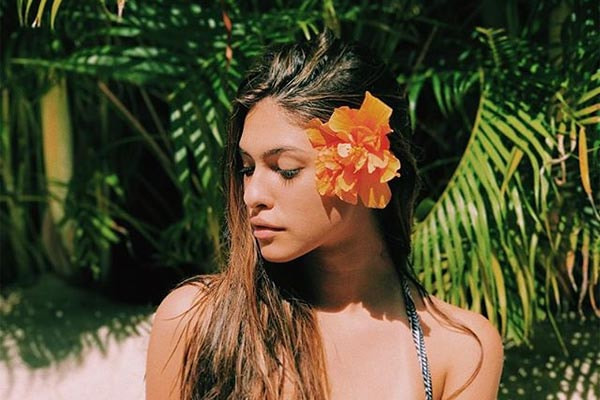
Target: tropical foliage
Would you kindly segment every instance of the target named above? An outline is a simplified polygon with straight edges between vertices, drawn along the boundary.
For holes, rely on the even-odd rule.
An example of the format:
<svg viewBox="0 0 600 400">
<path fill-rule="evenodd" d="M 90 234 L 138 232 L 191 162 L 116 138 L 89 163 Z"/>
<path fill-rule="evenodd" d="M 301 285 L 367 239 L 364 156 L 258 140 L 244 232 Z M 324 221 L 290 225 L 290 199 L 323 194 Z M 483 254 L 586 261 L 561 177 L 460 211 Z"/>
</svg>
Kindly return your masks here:
<svg viewBox="0 0 600 400">
<path fill-rule="evenodd" d="M 416 144 L 420 147 L 425 187 L 417 212 L 413 261 L 427 289 L 435 295 L 485 313 L 513 341 L 529 340 L 535 320 L 549 318 L 566 307 L 600 316 L 597 299 L 600 275 L 600 217 L 598 213 L 600 177 L 600 35 L 597 30 L 598 12 L 592 1 L 487 2 L 459 6 L 454 2 L 385 1 L 381 2 L 322 1 L 224 2 L 204 6 L 186 1 L 128 1 L 121 17 L 109 10 L 123 3 L 53 1 L 48 17 L 55 29 L 42 31 L 14 27 L 3 60 L 2 176 L 0 218 L 3 227 L 2 246 L 15 255 L 11 261 L 23 271 L 36 259 L 40 269 L 46 255 L 58 265 L 62 258 L 49 256 L 50 243 L 62 242 L 70 264 L 94 270 L 99 278 L 110 276 L 110 249 L 125 243 L 131 250 L 136 237 L 142 236 L 159 264 L 203 263 L 205 271 L 212 268 L 209 260 L 220 254 L 220 156 L 230 103 L 241 75 L 265 44 L 310 37 L 326 26 L 341 35 L 368 44 L 384 58 L 406 88 Z M 63 76 L 70 86 L 72 120 L 75 165 L 65 199 L 48 188 L 41 162 L 43 132 L 32 110 L 44 109 L 38 98 L 60 82 Z M 30 246 L 50 195 L 65 204 L 58 231 L 43 253 Z M 3 13 L 17 13 L 24 25 L 31 25 L 32 1 L 3 2 Z M 153 216 L 145 218 L 133 212 L 132 201 L 150 207 Z M 144 182 L 146 196 L 135 197 L 137 181 Z M 44 27 L 44 12 L 37 12 L 34 25 Z M 151 163 L 153 175 L 139 167 Z"/>
</svg>

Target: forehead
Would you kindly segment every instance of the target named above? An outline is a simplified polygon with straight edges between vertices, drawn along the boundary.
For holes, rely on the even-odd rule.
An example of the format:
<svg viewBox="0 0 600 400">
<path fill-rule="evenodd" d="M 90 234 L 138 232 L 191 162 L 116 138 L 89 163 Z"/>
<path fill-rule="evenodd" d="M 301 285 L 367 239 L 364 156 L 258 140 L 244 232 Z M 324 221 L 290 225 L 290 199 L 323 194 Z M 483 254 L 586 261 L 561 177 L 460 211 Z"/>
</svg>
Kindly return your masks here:
<svg viewBox="0 0 600 400">
<path fill-rule="evenodd" d="M 273 148 L 292 146 L 307 150 L 312 149 L 310 142 L 304 128 L 299 124 L 293 121 L 289 114 L 271 98 L 265 98 L 255 105 L 248 113 L 245 120 L 242 135 L 240 140 L 239 147 L 251 155 L 257 154 Z"/>
</svg>

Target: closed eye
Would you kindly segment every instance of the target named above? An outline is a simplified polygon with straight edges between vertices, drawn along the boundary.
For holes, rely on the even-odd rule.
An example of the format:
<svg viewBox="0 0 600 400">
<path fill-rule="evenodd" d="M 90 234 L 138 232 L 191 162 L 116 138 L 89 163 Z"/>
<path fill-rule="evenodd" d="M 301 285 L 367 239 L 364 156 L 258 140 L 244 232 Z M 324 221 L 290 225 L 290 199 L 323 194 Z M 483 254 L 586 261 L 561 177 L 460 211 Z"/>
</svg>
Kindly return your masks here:
<svg viewBox="0 0 600 400">
<path fill-rule="evenodd" d="M 247 166 L 249 167 L 244 167 L 239 170 L 238 172 L 242 175 L 247 176 L 251 176 L 254 171 L 254 167 L 253 167 Z"/>
<path fill-rule="evenodd" d="M 284 179 L 289 180 L 293 178 L 300 172 L 301 168 L 291 169 L 283 169 L 277 168 L 276 170 Z"/>
</svg>

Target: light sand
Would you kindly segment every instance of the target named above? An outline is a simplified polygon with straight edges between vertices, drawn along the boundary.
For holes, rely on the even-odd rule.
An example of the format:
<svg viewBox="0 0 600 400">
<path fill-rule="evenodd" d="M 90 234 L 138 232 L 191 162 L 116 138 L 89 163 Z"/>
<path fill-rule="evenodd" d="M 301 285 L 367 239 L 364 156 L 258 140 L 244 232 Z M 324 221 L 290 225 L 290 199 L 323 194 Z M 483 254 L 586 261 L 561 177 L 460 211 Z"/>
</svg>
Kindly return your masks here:
<svg viewBox="0 0 600 400">
<path fill-rule="evenodd" d="M 32 369 L 26 365 L 14 354 L 10 354 L 11 366 L 0 362 L 0 399 L 7 400 L 144 400 L 144 378 L 145 360 L 150 328 L 150 318 L 137 325 L 140 334 L 117 340 L 106 327 L 100 328 L 97 333 L 105 348 L 105 353 L 97 346 L 87 346 L 79 356 L 70 357 L 65 360 L 46 368 Z"/>
</svg>

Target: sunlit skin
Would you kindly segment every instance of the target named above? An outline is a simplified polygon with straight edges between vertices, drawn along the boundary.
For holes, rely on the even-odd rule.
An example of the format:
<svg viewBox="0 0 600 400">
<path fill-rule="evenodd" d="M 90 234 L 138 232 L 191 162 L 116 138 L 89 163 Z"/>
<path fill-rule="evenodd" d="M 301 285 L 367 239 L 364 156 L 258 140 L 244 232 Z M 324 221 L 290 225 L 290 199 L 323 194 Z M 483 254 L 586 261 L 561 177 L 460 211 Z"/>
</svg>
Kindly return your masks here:
<svg viewBox="0 0 600 400">
<path fill-rule="evenodd" d="M 285 111 L 268 97 L 256 105 L 247 116 L 239 146 L 244 166 L 240 172 L 244 175 L 244 199 L 261 253 L 266 260 L 277 263 L 287 262 L 302 257 L 302 263 L 314 287 L 315 301 L 322 309 L 337 309 L 365 298 L 380 297 L 381 290 L 373 290 L 380 283 L 374 278 L 381 274 L 383 281 L 396 280 L 391 260 L 383 252 L 384 247 L 371 210 L 363 206 L 349 204 L 336 197 L 324 197 L 317 192 L 314 163 L 317 153 L 311 145 L 304 128 L 292 121 Z M 261 225 L 270 225 L 275 229 L 264 234 Z"/>
<path fill-rule="evenodd" d="M 393 398 L 424 399 L 422 380 L 409 328 L 406 323 L 406 313 L 399 282 L 392 261 L 386 253 L 383 240 L 377 228 L 372 210 L 361 205 L 351 205 L 335 197 L 322 197 L 317 191 L 314 162 L 317 154 L 312 147 L 305 130 L 271 99 L 267 98 L 256 105 L 247 116 L 239 145 L 244 165 L 244 198 L 263 257 L 271 262 L 280 263 L 299 258 L 311 285 L 312 302 L 316 309 L 325 347 L 334 399 L 363 399 L 376 392 L 381 399 Z M 431 365 L 435 398 L 441 398 L 446 377 L 443 358 L 448 355 L 448 345 L 442 350 L 434 339 L 427 342 Z M 272 225 L 278 229 L 263 231 L 260 224 Z M 435 322 L 429 316 L 422 317 L 425 329 L 428 321 Z M 423 304 L 417 304 L 423 310 Z"/>
<path fill-rule="evenodd" d="M 317 190 L 315 178 L 315 160 L 317 153 L 313 148 L 304 129 L 291 121 L 284 111 L 270 99 L 266 99 L 253 108 L 247 116 L 239 146 L 244 168 L 240 171 L 244 176 L 244 202 L 248 208 L 251 224 L 259 243 L 263 257 L 272 262 L 285 262 L 295 259 L 316 249 L 340 248 L 348 241 L 350 234 L 356 226 L 372 225 L 371 214 L 367 208 L 353 206 L 334 197 L 321 197 Z M 265 225 L 274 229 L 263 229 Z"/>
<path fill-rule="evenodd" d="M 272 99 L 266 98 L 253 107 L 247 115 L 238 149 L 243 162 L 244 202 L 250 216 L 250 223 L 263 258 L 282 268 L 301 268 L 308 280 L 311 294 L 308 298 L 315 311 L 325 352 L 332 400 L 377 399 L 425 399 L 423 381 L 407 320 L 400 283 L 377 227 L 372 210 L 361 205 L 351 205 L 335 197 L 322 197 L 317 190 L 314 164 L 317 153 L 312 147 L 303 126 L 295 121 Z M 170 294 L 159 306 L 154 320 L 148 353 L 147 374 L 147 400 L 179 399 L 178 373 L 183 361 L 182 320 L 197 318 L 184 313 L 193 303 L 197 289 L 191 286 L 183 286 Z M 472 336 L 449 328 L 418 298 L 413 287 L 414 298 L 424 332 L 433 383 L 434 400 L 445 399 L 466 382 L 482 357 L 481 348 Z M 483 350 L 482 368 L 474 381 L 457 399 L 462 400 L 490 400 L 495 398 L 502 367 L 502 342 L 496 330 L 484 317 L 432 298 L 437 307 L 475 332 L 480 339 Z"/>
<path fill-rule="evenodd" d="M 405 325 L 389 323 L 404 315 L 403 302 L 391 260 L 387 257 L 371 210 L 363 206 L 347 204 L 336 197 L 322 197 L 317 191 L 314 163 L 317 153 L 313 148 L 303 127 L 298 125 L 272 100 L 267 98 L 256 105 L 247 116 L 239 145 L 244 165 L 244 200 L 252 222 L 258 221 L 281 228 L 265 238 L 260 238 L 261 230 L 257 231 L 260 250 L 264 258 L 271 262 L 282 263 L 302 257 L 302 267 L 307 271 L 322 331 L 329 364 L 337 366 L 331 369 L 330 376 L 334 398 L 363 398 L 359 394 L 380 393 L 388 392 L 391 396 L 412 393 L 418 398 L 421 380 L 412 343 Z M 395 369 L 372 368 L 379 362 L 395 365 Z M 384 384 L 393 381 L 400 383 L 396 387 Z M 405 365 L 415 365 L 407 373 Z M 354 387 L 360 381 L 362 386 Z"/>
</svg>

